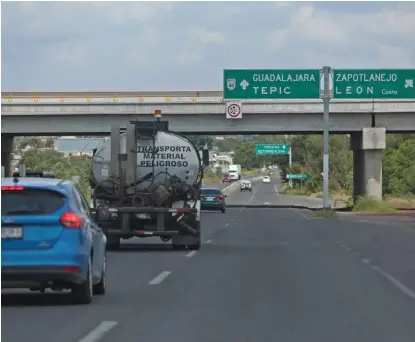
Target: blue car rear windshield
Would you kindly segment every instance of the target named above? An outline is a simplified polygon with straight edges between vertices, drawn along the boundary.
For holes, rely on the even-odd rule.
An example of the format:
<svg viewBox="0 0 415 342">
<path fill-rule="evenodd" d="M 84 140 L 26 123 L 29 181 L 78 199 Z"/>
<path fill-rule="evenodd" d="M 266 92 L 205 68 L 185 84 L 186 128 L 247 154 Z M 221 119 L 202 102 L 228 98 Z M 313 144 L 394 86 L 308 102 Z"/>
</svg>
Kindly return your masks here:
<svg viewBox="0 0 415 342">
<path fill-rule="evenodd" d="M 201 192 L 202 195 L 222 195 L 222 192 L 218 189 L 202 189 Z"/>
<path fill-rule="evenodd" d="M 25 189 L 21 191 L 2 191 L 1 196 L 1 215 L 41 215 L 52 214 L 62 207 L 65 203 L 66 198 L 61 194 L 57 192 L 49 190 L 33 189 Z"/>
</svg>

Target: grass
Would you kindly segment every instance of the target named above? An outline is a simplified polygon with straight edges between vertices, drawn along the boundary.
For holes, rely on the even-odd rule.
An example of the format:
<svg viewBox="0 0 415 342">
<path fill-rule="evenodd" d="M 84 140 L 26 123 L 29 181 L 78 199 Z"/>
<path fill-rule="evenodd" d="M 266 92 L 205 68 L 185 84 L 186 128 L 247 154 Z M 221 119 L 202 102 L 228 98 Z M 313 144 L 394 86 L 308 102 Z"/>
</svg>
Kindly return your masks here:
<svg viewBox="0 0 415 342">
<path fill-rule="evenodd" d="M 392 213 L 398 211 L 394 208 L 388 203 L 384 201 L 380 201 L 370 198 L 359 197 L 353 207 L 353 211 L 355 212 L 364 213 Z"/>
<path fill-rule="evenodd" d="M 366 212 L 371 212 L 384 213 L 393 212 L 399 209 L 415 209 L 415 196 L 406 196 L 402 197 L 392 196 L 387 196 L 381 201 L 365 198 L 360 198 L 354 206 L 350 195 L 343 191 L 330 191 L 330 200 L 339 201 L 346 203 L 348 207 L 353 207 L 353 211 Z M 310 194 L 304 187 L 303 189 L 299 188 L 290 189 L 286 186 L 283 193 L 289 195 L 307 196 L 317 198 L 323 198 L 323 192 L 312 193 Z"/>
<path fill-rule="evenodd" d="M 384 200 L 387 203 L 393 208 L 398 209 L 415 209 L 415 196 L 396 197 L 392 196 L 386 196 Z"/>
<path fill-rule="evenodd" d="M 221 182 L 221 178 L 216 176 L 204 176 L 203 181 L 203 185 L 217 184 Z"/>
<path fill-rule="evenodd" d="M 284 185 L 283 188 L 283 193 L 287 195 L 291 195 L 306 196 L 310 195 L 310 194 L 304 187 L 302 188 L 289 188 L 288 185 Z"/>
<path fill-rule="evenodd" d="M 242 170 L 241 174 L 244 176 L 249 176 L 253 177 L 257 175 L 258 170 L 254 169 L 249 169 L 251 170 Z"/>
<path fill-rule="evenodd" d="M 324 218 L 338 218 L 336 211 L 333 209 L 323 209 L 315 211 L 315 217 Z"/>
<path fill-rule="evenodd" d="M 346 203 L 350 202 L 351 196 L 342 191 L 330 191 L 330 199 L 337 201 L 342 201 Z M 323 193 L 321 192 L 316 192 L 318 193 L 314 193 L 310 194 L 310 197 L 323 198 Z"/>
</svg>

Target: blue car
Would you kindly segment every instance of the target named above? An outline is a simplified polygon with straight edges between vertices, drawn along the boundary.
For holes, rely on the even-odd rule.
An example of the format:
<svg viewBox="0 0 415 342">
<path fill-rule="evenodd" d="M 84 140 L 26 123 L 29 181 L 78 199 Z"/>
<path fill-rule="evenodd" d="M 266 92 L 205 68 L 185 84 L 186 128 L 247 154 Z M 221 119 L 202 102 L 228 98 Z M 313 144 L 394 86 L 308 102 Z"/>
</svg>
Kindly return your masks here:
<svg viewBox="0 0 415 342">
<path fill-rule="evenodd" d="M 220 189 L 214 188 L 202 188 L 200 193 L 201 207 L 202 210 L 213 210 L 220 211 L 223 213 L 227 212 L 226 211 L 226 203 L 225 199 L 227 196 Z"/>
<path fill-rule="evenodd" d="M 1 226 L 2 240 L 1 260 L 2 288 L 28 288 L 34 291 L 44 292 L 48 288 L 58 292 L 70 288 L 74 303 L 81 304 L 90 304 L 94 294 L 101 295 L 106 293 L 106 237 L 101 228 L 97 226 L 92 217 L 88 203 L 75 183 L 67 180 L 39 178 L 2 178 L 1 191 Z"/>
</svg>

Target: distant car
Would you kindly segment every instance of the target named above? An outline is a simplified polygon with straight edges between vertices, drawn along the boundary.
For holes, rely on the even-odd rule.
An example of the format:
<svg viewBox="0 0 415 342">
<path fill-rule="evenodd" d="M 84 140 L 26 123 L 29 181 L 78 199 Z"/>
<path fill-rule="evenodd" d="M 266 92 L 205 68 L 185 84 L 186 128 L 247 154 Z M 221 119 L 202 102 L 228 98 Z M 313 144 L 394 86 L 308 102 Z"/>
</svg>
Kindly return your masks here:
<svg viewBox="0 0 415 342">
<path fill-rule="evenodd" d="M 229 182 L 231 182 L 230 176 L 228 175 L 224 175 L 222 179 L 222 183 Z"/>
<path fill-rule="evenodd" d="M 220 211 L 223 213 L 227 212 L 226 211 L 226 205 L 225 198 L 227 197 L 220 189 L 214 188 L 202 188 L 201 191 L 201 198 L 200 196 L 201 204 L 201 209 L 204 210 L 216 210 Z"/>
<path fill-rule="evenodd" d="M 272 172 L 271 170 L 268 174 L 269 176 L 270 174 L 270 176 L 274 174 L 273 170 Z"/>
<path fill-rule="evenodd" d="M 263 176 L 262 183 L 270 183 L 271 181 L 269 176 Z"/>
<path fill-rule="evenodd" d="M 67 180 L 44 178 L 2 178 L 1 191 L 1 225 L 2 241 L 1 260 L 2 288 L 28 288 L 34 291 L 44 292 L 47 288 L 57 291 L 70 288 L 74 302 L 80 304 L 90 304 L 94 294 L 104 295 L 106 291 L 106 246 L 107 240 L 101 228 L 96 225 L 91 214 L 88 203 L 75 183 Z"/>
<path fill-rule="evenodd" d="M 243 191 L 252 191 L 252 186 L 251 182 L 247 180 L 243 180 L 240 185 L 240 189 L 241 193 Z"/>
</svg>

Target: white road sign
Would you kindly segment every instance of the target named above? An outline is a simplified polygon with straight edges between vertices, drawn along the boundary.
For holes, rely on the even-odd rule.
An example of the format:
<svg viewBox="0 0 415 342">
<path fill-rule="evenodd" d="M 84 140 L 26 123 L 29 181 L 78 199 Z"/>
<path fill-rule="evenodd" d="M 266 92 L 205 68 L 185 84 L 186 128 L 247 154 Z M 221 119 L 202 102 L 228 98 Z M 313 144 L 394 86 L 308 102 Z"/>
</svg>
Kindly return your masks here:
<svg viewBox="0 0 415 342">
<path fill-rule="evenodd" d="M 242 119 L 242 104 L 238 102 L 228 102 L 226 105 L 226 118 L 229 119 Z"/>
</svg>

